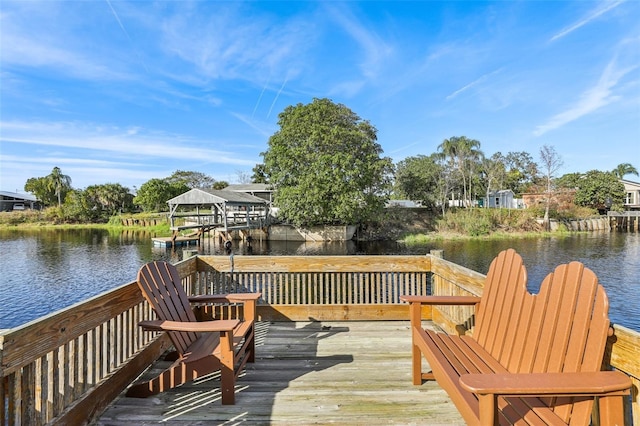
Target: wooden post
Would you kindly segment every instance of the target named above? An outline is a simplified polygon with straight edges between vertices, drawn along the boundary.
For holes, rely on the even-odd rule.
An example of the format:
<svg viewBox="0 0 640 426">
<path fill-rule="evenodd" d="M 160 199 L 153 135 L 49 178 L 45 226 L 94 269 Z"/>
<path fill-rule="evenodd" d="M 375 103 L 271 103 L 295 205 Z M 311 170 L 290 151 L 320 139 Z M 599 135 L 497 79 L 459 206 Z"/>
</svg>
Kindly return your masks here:
<svg viewBox="0 0 640 426">
<path fill-rule="evenodd" d="M 193 249 L 184 249 L 183 252 L 183 260 L 194 256 L 197 255 L 198 251 L 199 250 Z"/>
</svg>

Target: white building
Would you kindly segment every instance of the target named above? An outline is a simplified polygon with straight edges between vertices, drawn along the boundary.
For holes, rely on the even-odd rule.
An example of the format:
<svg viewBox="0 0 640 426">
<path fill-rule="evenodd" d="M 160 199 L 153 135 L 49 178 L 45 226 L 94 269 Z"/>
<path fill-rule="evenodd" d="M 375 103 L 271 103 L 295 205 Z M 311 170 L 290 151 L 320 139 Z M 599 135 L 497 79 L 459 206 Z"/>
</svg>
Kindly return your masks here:
<svg viewBox="0 0 640 426">
<path fill-rule="evenodd" d="M 624 185 L 625 191 L 625 197 L 624 201 L 625 209 L 630 210 L 640 210 L 640 183 L 627 180 L 621 179 L 621 181 Z"/>
<path fill-rule="evenodd" d="M 488 199 L 484 199 L 486 207 L 493 208 L 511 208 L 515 209 L 520 208 L 524 208 L 523 200 L 514 198 L 514 194 L 512 190 L 508 190 L 490 191 Z"/>
</svg>

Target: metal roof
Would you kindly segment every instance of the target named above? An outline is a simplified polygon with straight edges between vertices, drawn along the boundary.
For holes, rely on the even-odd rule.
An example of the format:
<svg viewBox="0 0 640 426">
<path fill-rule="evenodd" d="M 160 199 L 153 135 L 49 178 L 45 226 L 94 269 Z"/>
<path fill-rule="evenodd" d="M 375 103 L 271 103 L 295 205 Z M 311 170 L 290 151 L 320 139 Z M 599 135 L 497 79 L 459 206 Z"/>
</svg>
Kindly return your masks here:
<svg viewBox="0 0 640 426">
<path fill-rule="evenodd" d="M 225 203 L 229 205 L 265 205 L 266 203 L 264 199 L 241 192 L 225 190 L 199 189 L 192 189 L 182 194 L 167 201 L 169 205 L 204 205 L 221 204 Z"/>
<path fill-rule="evenodd" d="M 249 184 L 231 184 L 224 188 L 225 191 L 233 191 L 254 192 L 273 192 L 274 190 L 271 184 L 257 183 L 253 183 Z"/>
<path fill-rule="evenodd" d="M 0 197 L 15 198 L 13 199 L 20 200 L 18 199 L 29 201 L 36 202 L 37 198 L 31 194 L 27 193 L 20 193 L 4 191 L 0 191 Z"/>
</svg>

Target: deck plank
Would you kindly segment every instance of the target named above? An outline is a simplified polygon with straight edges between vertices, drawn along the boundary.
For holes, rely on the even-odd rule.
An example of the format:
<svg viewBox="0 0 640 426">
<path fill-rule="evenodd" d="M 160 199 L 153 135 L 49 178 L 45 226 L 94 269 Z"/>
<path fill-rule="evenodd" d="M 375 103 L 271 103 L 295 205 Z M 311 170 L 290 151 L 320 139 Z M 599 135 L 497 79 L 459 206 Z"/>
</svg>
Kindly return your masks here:
<svg viewBox="0 0 640 426">
<path fill-rule="evenodd" d="M 223 407 L 220 400 L 219 377 L 214 375 L 165 393 L 144 399 L 130 398 L 121 395 L 94 424 L 100 426 L 146 425 L 160 423 L 167 425 L 248 424 L 284 425 L 289 424 L 341 424 L 464 425 L 463 420 L 444 391 L 435 382 L 413 387 L 411 377 L 411 353 L 409 321 L 375 321 L 371 322 L 281 322 L 257 324 L 257 355 L 255 364 L 250 364 L 236 385 L 236 405 Z"/>
</svg>

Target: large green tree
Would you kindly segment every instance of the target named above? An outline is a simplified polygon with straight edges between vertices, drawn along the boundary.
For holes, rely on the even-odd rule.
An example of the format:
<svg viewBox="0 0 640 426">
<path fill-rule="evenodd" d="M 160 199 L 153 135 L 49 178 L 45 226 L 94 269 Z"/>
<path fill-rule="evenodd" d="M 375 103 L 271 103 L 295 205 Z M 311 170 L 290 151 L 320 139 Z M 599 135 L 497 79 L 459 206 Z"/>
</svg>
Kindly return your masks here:
<svg viewBox="0 0 640 426">
<path fill-rule="evenodd" d="M 389 158 L 381 157 L 382 149 L 377 142 L 377 130 L 368 121 L 364 120 L 344 105 L 335 103 L 328 99 L 314 99 L 311 103 L 287 107 L 279 116 L 278 124 L 280 128 L 269 140 L 267 152 L 263 152 L 265 177 L 276 188 L 275 203 L 280 208 L 279 215 L 297 226 L 307 226 L 323 224 L 353 224 L 368 220 L 381 210 L 388 199 L 393 166 Z"/>
<path fill-rule="evenodd" d="M 591 170 L 583 175 L 578 182 L 578 187 L 575 197 L 575 204 L 600 210 L 604 210 L 609 207 L 615 210 L 622 210 L 625 196 L 625 190 L 623 184 L 614 172 L 604 172 L 596 170 Z"/>
<path fill-rule="evenodd" d="M 142 184 L 138 191 L 136 196 L 132 202 L 142 207 L 146 211 L 154 212 L 165 211 L 168 207 L 166 203 L 168 200 L 188 191 L 190 188 L 183 182 L 175 182 L 171 183 L 164 179 L 154 178 Z"/>
<path fill-rule="evenodd" d="M 252 170 L 253 173 L 251 177 L 251 182 L 254 183 L 264 183 L 264 184 L 268 183 L 266 174 L 265 173 L 265 168 L 264 164 L 256 164 L 256 165 Z"/>
<path fill-rule="evenodd" d="M 510 189 L 518 196 L 527 191 L 530 186 L 535 182 L 538 177 L 538 166 L 534 161 L 531 155 L 526 152 L 522 151 L 520 152 L 509 152 L 504 158 L 504 162 L 506 173 L 505 180 L 502 189 Z"/>
<path fill-rule="evenodd" d="M 437 156 L 433 154 L 430 156 L 419 155 L 417 156 L 407 157 L 396 165 L 395 182 L 395 192 L 397 197 L 417 201 L 421 201 L 423 206 L 432 208 L 443 201 L 438 196 L 439 193 L 437 189 L 441 183 L 442 167 Z"/>
<path fill-rule="evenodd" d="M 29 178 L 26 182 L 24 187 L 25 191 L 32 193 L 47 207 L 56 203 L 60 206 L 68 193 L 72 190 L 71 183 L 71 178 L 67 175 L 63 174 L 59 167 L 54 167 L 49 175 L 42 177 Z"/>
<path fill-rule="evenodd" d="M 56 197 L 54 193 L 50 188 L 48 181 L 46 177 L 32 177 L 27 180 L 24 186 L 24 190 L 31 193 L 45 206 L 50 206 L 56 203 Z"/>
<path fill-rule="evenodd" d="M 191 171 L 176 170 L 172 175 L 165 179 L 171 184 L 183 184 L 192 189 L 195 188 L 200 188 L 209 189 L 213 187 L 216 182 L 214 178 L 201 172 Z"/>
<path fill-rule="evenodd" d="M 504 183 L 506 179 L 505 159 L 501 153 L 497 152 L 489 158 L 484 158 L 482 162 L 482 180 L 485 186 L 485 199 L 489 201 L 490 192 L 504 189 Z M 485 208 L 489 208 L 489 204 L 487 201 Z"/>
<path fill-rule="evenodd" d="M 130 211 L 132 208 L 132 198 L 129 189 L 119 184 L 107 183 L 109 184 L 95 185 L 90 186 L 85 189 L 86 197 L 90 200 L 92 208 L 100 212 L 102 217 L 109 217 L 124 211 Z"/>
</svg>

